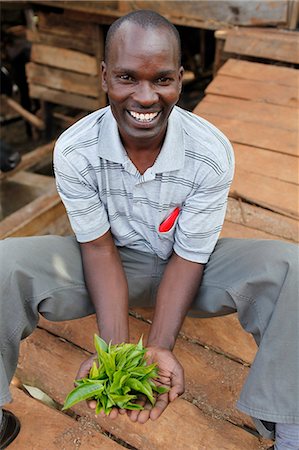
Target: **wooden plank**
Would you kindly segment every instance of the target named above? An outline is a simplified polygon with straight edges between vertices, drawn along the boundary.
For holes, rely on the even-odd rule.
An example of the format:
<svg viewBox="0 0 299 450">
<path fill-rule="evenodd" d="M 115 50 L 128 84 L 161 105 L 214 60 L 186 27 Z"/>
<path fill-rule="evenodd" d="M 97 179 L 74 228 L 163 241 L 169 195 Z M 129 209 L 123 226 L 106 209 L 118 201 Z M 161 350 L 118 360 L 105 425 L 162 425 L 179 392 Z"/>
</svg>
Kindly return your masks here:
<svg viewBox="0 0 299 450">
<path fill-rule="evenodd" d="M 208 94 L 220 95 L 224 97 L 230 97 L 261 102 L 270 103 L 270 104 L 287 106 L 298 110 L 299 102 L 299 90 L 292 86 L 274 85 L 260 81 L 241 79 L 224 75 L 218 74 L 210 84 L 209 84 L 205 91 Z M 297 111 L 294 112 L 296 116 Z"/>
<path fill-rule="evenodd" d="M 254 229 L 266 234 L 266 238 L 272 236 L 273 239 L 277 237 L 284 240 L 299 242 L 299 221 L 288 217 L 283 217 L 279 214 L 251 204 L 229 197 L 226 215 L 226 220 L 222 236 L 225 237 L 242 237 L 242 233 L 252 233 Z M 242 227 L 234 227 L 231 223 L 240 225 Z M 247 227 L 247 231 L 243 229 Z"/>
<path fill-rule="evenodd" d="M 20 171 L 13 176 L 10 180 L 15 182 L 21 185 L 20 188 L 21 190 L 23 186 L 30 186 L 38 189 L 41 193 L 45 193 L 49 192 L 49 189 L 53 189 L 54 181 L 52 176 L 43 175 L 36 173 L 32 172 Z"/>
<path fill-rule="evenodd" d="M 1 98 L 8 106 L 16 112 L 28 122 L 35 127 L 40 130 L 44 130 L 45 129 L 45 125 L 43 121 L 38 117 L 33 114 L 20 105 L 18 102 L 11 98 L 6 96 L 7 95 L 2 95 Z"/>
<path fill-rule="evenodd" d="M 209 1 L 201 0 L 200 2 L 196 1 L 185 1 L 181 2 L 173 1 L 156 1 L 158 0 L 145 1 L 135 0 L 131 1 L 120 2 L 120 7 L 123 14 L 138 9 L 152 9 L 167 17 L 174 21 L 181 18 L 206 22 L 210 22 L 210 26 L 215 22 L 235 25 L 256 25 L 269 24 L 286 23 L 287 17 L 287 1 L 281 1 L 265 2 L 263 1 L 247 2 L 245 6 L 243 1 Z"/>
<path fill-rule="evenodd" d="M 219 74 L 228 76 L 257 81 L 262 81 L 266 83 L 283 85 L 298 88 L 299 82 L 299 75 L 298 70 L 292 68 L 252 62 L 230 58 L 219 70 Z"/>
<path fill-rule="evenodd" d="M 29 87 L 30 95 L 32 98 L 36 98 L 53 103 L 59 104 L 72 107 L 89 111 L 94 111 L 106 105 L 106 98 L 103 92 L 102 99 L 97 99 L 76 94 L 63 92 L 55 89 L 51 89 L 41 85 L 30 84 Z"/>
<path fill-rule="evenodd" d="M 194 110 L 194 112 L 209 121 L 222 131 L 232 142 L 270 150 L 295 156 L 299 156 L 298 139 L 298 132 L 295 130 L 287 130 L 275 128 L 262 123 L 246 122 L 237 118 L 226 118 L 201 111 L 201 102 Z"/>
<path fill-rule="evenodd" d="M 211 95 L 206 95 L 196 108 L 196 110 L 209 114 L 221 116 L 227 118 L 242 120 L 244 122 L 250 122 L 258 124 L 263 124 L 275 128 L 290 130 L 297 132 L 299 115 L 297 111 L 285 106 L 269 104 L 253 101 L 248 101 L 240 99 L 220 96 L 209 94 Z"/>
<path fill-rule="evenodd" d="M 65 91 L 71 93 L 97 98 L 99 94 L 99 86 L 100 84 L 98 76 L 93 76 L 64 70 L 33 63 L 28 63 L 26 66 L 26 73 L 29 83 L 45 86 L 57 90 Z"/>
<path fill-rule="evenodd" d="M 234 149 L 236 166 L 250 172 L 254 173 L 290 183 L 299 184 L 299 161 L 298 157 L 288 155 L 248 146 L 240 144 L 234 144 Z"/>
<path fill-rule="evenodd" d="M 0 172 L 0 180 L 2 180 L 13 177 L 16 173 L 27 169 L 31 167 L 45 158 L 52 153 L 54 146 L 54 141 L 39 147 L 34 150 L 23 155 L 21 161 L 17 167 L 11 171 L 7 172 Z"/>
<path fill-rule="evenodd" d="M 225 220 L 223 228 L 220 237 L 223 238 L 251 239 L 281 240 L 281 236 L 274 235 L 266 232 L 260 229 L 237 223 L 235 223 Z"/>
<path fill-rule="evenodd" d="M 263 25 L 276 24 L 287 25 L 287 0 L 279 0 L 270 2 L 258 1 L 252 3 L 247 3 L 245 9 L 242 0 L 236 1 L 236 0 L 216 2 L 201 0 L 199 8 L 199 2 L 189 1 L 180 2 L 172 1 L 130 1 L 110 2 L 117 5 L 110 6 L 105 7 L 105 2 L 66 1 L 68 2 L 58 1 L 36 0 L 31 3 L 47 5 L 75 12 L 81 12 L 82 20 L 87 16 L 97 23 L 104 16 L 106 21 L 110 17 L 118 17 L 136 9 L 152 9 L 162 14 L 176 24 L 209 29 L 215 29 L 222 27 L 226 24 L 241 25 Z"/>
<path fill-rule="evenodd" d="M 251 449 L 258 448 L 256 437 L 248 442 L 250 435 L 222 420 L 217 421 L 212 417 L 223 417 L 236 421 L 230 417 L 234 410 L 233 402 L 224 404 L 228 399 L 234 397 L 238 388 L 247 375 L 248 368 L 220 355 L 209 351 L 193 344 L 187 343 L 182 340 L 181 354 L 176 353 L 178 357 L 183 357 L 182 362 L 185 366 L 187 378 L 187 396 L 197 393 L 194 398 L 197 408 L 185 400 L 178 400 L 171 405 L 157 422 L 149 422 L 143 427 L 142 439 L 140 439 L 140 425 L 129 422 L 124 416 L 113 422 L 99 417 L 98 421 L 103 428 L 110 431 L 130 444 L 140 449 L 162 448 L 172 443 L 174 435 L 183 448 L 197 448 L 202 442 L 202 417 L 206 417 L 206 423 L 212 436 L 205 444 L 212 445 L 206 448 L 219 448 L 220 429 L 224 430 L 222 438 L 227 441 L 228 448 L 235 448 L 239 450 L 241 435 L 246 440 L 242 449 Z M 78 367 L 86 356 L 80 349 L 58 339 L 42 330 L 38 330 L 22 343 L 21 353 L 19 361 L 18 377 L 23 380 L 39 387 L 45 392 L 49 393 L 58 403 L 62 403 L 66 394 L 69 390 Z M 82 326 L 82 319 L 78 321 L 80 336 L 85 331 L 89 341 L 94 325 L 90 322 L 91 318 L 86 318 L 89 328 Z M 78 414 L 92 416 L 83 402 L 71 408 Z M 68 361 L 68 373 L 65 372 L 65 361 Z M 195 418 L 190 429 L 190 416 Z M 240 435 L 236 436 L 235 429 L 242 431 Z M 138 320 L 144 330 L 146 324 Z M 226 433 L 229 429 L 231 434 L 230 439 Z M 247 422 L 252 424 L 249 418 L 244 417 Z M 219 408 L 213 409 L 218 404 Z M 174 428 L 180 430 L 175 432 Z M 240 419 L 236 423 L 240 423 Z"/>
<path fill-rule="evenodd" d="M 295 218 L 299 217 L 298 198 L 299 200 L 299 186 L 295 184 L 289 183 L 279 180 L 247 171 L 245 167 L 244 168 L 236 167 L 234 179 L 231 187 L 230 194 L 237 198 L 240 197 L 246 199 L 252 203 L 259 205 L 280 213 L 288 215 Z"/>
<path fill-rule="evenodd" d="M 58 68 L 72 71 L 90 75 L 97 75 L 97 62 L 94 57 L 77 51 L 44 45 L 38 44 L 33 44 L 31 51 L 31 61 L 40 64 L 42 64 Z"/>
<path fill-rule="evenodd" d="M 250 364 L 253 362 L 257 349 L 255 342 L 252 336 L 244 331 L 241 326 L 236 313 L 226 316 L 204 319 L 200 318 L 186 317 L 180 332 L 180 336 L 193 341 L 197 341 L 206 348 L 208 348 L 229 356 L 234 359 Z M 134 312 L 144 320 L 151 322 L 153 315 L 153 310 L 150 308 L 134 308 Z M 228 334 L 227 330 L 230 330 Z"/>
<path fill-rule="evenodd" d="M 64 37 L 77 37 L 75 38 L 84 41 L 89 40 L 91 49 L 92 47 L 92 40 L 94 31 L 95 23 L 89 23 L 87 24 L 80 21 L 73 20 L 69 20 L 65 18 L 64 14 L 54 12 L 50 11 L 45 12 L 43 11 L 38 11 L 38 31 L 43 33 L 61 36 Z"/>
<path fill-rule="evenodd" d="M 45 449 L 50 450 L 78 448 L 95 449 L 104 448 L 108 450 L 119 450 L 125 448 L 101 433 L 100 427 L 87 419 L 78 421 L 65 414 L 55 409 L 49 407 L 25 394 L 22 390 L 12 386 L 13 403 L 8 405 L 8 409 L 14 413 L 19 419 L 21 423 L 21 430 L 17 437 L 9 447 L 12 450 L 28 449 L 43 450 Z"/>
<path fill-rule="evenodd" d="M 53 188 L 46 194 L 42 195 L 10 215 L 0 222 L 0 239 L 16 236 L 31 236 L 40 234 L 40 230 L 44 228 L 61 216 L 65 214 L 65 210 L 63 204 L 62 204 L 54 186 L 54 179 L 53 182 Z"/>
<path fill-rule="evenodd" d="M 70 36 L 62 36 L 39 31 L 40 32 L 35 32 L 31 30 L 27 29 L 26 32 L 26 37 L 28 41 L 37 44 L 41 44 L 54 47 L 58 47 L 75 50 L 79 52 L 90 54 L 94 54 L 94 50 L 93 46 L 89 40 L 84 40 L 78 39 L 76 35 Z M 84 28 L 84 26 L 81 27 Z"/>
<path fill-rule="evenodd" d="M 240 29 L 229 30 L 227 36 L 224 48 L 224 51 L 243 55 L 270 59 L 275 60 L 292 63 L 299 64 L 299 55 L 298 48 L 299 40 L 298 33 L 290 31 L 286 32 L 282 30 L 258 29 Z"/>
</svg>

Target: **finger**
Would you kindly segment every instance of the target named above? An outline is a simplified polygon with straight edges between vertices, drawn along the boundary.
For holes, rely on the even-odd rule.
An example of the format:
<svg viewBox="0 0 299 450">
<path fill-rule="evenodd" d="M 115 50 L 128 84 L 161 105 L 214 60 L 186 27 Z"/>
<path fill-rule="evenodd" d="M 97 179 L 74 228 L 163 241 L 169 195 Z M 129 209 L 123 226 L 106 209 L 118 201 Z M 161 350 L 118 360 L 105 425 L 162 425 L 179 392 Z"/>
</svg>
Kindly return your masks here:
<svg viewBox="0 0 299 450">
<path fill-rule="evenodd" d="M 169 403 L 169 400 L 168 393 L 164 393 L 166 394 L 160 394 L 157 399 L 156 403 L 154 407 L 150 412 L 150 418 L 151 420 L 155 420 L 158 419 L 163 412 L 165 410 Z"/>
<path fill-rule="evenodd" d="M 95 410 L 94 409 L 96 408 L 97 402 L 96 400 L 90 400 L 86 401 L 88 408 Z"/>
<path fill-rule="evenodd" d="M 178 396 L 183 394 L 185 389 L 184 374 L 183 368 L 179 365 L 176 369 L 176 371 L 172 374 L 171 383 L 172 386 L 168 394 L 169 396 L 169 401 L 171 402 L 175 400 Z"/>
<path fill-rule="evenodd" d="M 151 402 L 146 402 L 145 406 L 144 404 L 144 409 L 141 411 L 140 411 L 137 419 L 138 423 L 143 424 L 147 422 L 149 420 L 151 411 L 153 407 L 152 406 L 150 403 Z"/>
<path fill-rule="evenodd" d="M 118 409 L 116 408 L 112 408 L 111 412 L 110 412 L 108 417 L 113 420 L 117 418 L 118 416 Z"/>
<path fill-rule="evenodd" d="M 93 363 L 96 357 L 97 356 L 93 355 L 92 356 L 83 362 L 80 367 L 76 376 L 76 379 L 80 379 L 88 376 L 89 373 Z"/>
<path fill-rule="evenodd" d="M 139 413 L 140 415 L 140 410 L 128 410 L 128 417 L 129 417 L 131 421 L 136 422 L 138 419 Z M 143 396 L 134 402 L 135 403 L 142 406 L 144 409 L 144 407 L 146 403 L 146 398 Z"/>
</svg>

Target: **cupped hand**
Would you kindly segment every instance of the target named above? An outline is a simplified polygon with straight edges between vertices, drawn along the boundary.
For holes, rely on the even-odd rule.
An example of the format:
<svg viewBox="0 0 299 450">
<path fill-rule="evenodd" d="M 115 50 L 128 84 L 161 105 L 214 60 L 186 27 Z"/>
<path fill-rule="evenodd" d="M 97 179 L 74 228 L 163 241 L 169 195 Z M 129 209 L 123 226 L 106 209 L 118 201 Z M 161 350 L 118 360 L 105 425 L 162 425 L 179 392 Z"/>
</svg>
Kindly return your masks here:
<svg viewBox="0 0 299 450">
<path fill-rule="evenodd" d="M 78 380 L 85 377 L 88 377 L 91 368 L 94 361 L 97 360 L 97 353 L 92 354 L 87 360 L 83 361 L 79 368 L 79 369 L 76 376 L 76 380 Z M 99 415 L 102 417 L 108 417 L 112 419 L 116 419 L 118 416 L 118 414 L 123 414 L 126 412 L 123 410 L 118 409 L 120 408 L 112 408 L 112 409 L 108 416 L 103 412 L 105 411 L 101 411 Z M 93 410 L 95 410 L 97 404 L 96 400 L 87 400 L 86 402 L 89 408 Z"/>
<path fill-rule="evenodd" d="M 158 372 L 159 378 L 155 381 L 157 385 L 166 387 L 170 390 L 163 394 L 157 395 L 156 402 L 154 406 L 151 405 L 148 400 L 140 399 L 137 403 L 141 404 L 144 409 L 140 411 L 129 411 L 128 416 L 133 422 L 146 423 L 149 419 L 154 420 L 158 419 L 168 405 L 184 392 L 184 372 L 183 368 L 177 359 L 171 351 L 160 347 L 149 346 L 147 349 L 147 358 L 149 364 L 156 362 L 158 367 Z"/>
</svg>

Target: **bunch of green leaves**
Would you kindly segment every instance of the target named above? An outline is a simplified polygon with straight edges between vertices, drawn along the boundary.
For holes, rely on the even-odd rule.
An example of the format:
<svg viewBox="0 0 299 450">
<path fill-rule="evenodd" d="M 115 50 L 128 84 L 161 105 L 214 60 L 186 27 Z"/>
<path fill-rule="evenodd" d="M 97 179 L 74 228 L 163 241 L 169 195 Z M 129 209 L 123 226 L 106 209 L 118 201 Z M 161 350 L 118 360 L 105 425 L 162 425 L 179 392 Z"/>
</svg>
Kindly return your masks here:
<svg viewBox="0 0 299 450">
<path fill-rule="evenodd" d="M 158 368 L 156 363 L 148 364 L 145 356 L 146 350 L 143 346 L 141 337 L 138 344 L 124 343 L 116 345 L 107 345 L 105 341 L 95 334 L 94 339 L 94 343 L 97 354 L 97 360 L 94 361 L 88 377 L 75 381 L 76 387 L 68 395 L 63 406 L 63 410 L 70 408 L 77 403 L 83 400 L 89 400 L 93 399 L 97 401 L 95 413 L 98 414 L 103 410 L 107 416 L 114 407 L 130 410 L 140 410 L 144 407 L 134 402 L 141 395 L 146 396 L 152 405 L 156 404 L 154 393 L 160 394 L 168 391 L 168 389 L 162 386 L 157 386 L 153 380 L 158 378 Z"/>
</svg>

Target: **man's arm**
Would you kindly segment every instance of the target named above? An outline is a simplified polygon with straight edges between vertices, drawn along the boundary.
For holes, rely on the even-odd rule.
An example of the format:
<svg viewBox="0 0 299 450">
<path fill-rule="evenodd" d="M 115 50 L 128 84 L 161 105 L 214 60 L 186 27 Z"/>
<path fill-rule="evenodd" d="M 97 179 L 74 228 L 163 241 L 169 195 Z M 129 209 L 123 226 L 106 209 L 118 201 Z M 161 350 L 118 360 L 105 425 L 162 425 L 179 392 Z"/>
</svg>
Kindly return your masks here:
<svg viewBox="0 0 299 450">
<path fill-rule="evenodd" d="M 93 241 L 80 244 L 84 275 L 86 286 L 96 311 L 97 321 L 101 336 L 106 342 L 119 343 L 128 341 L 129 337 L 128 310 L 128 290 L 127 281 L 119 255 L 118 251 L 115 245 L 110 230 L 101 237 Z M 75 379 L 79 379 L 88 376 L 95 354 L 82 363 Z M 118 416 L 118 412 L 117 408 L 113 408 L 109 416 L 114 419 Z M 92 400 L 87 402 L 90 409 L 95 409 L 96 405 L 96 401 Z"/>
<path fill-rule="evenodd" d="M 173 254 L 166 268 L 158 290 L 154 316 L 148 339 L 148 346 L 160 347 L 168 350 L 172 350 L 184 319 L 199 287 L 202 277 L 204 265 L 199 263 L 188 261 L 173 253 Z"/>
<path fill-rule="evenodd" d="M 84 274 L 87 289 L 96 311 L 98 325 L 101 336 L 106 342 L 119 343 L 127 341 L 129 337 L 128 314 L 128 290 L 127 281 L 119 255 L 118 251 L 115 245 L 110 230 L 101 237 L 93 241 L 80 244 Z"/>
<path fill-rule="evenodd" d="M 149 418 L 153 420 L 157 419 L 166 408 L 168 404 L 184 392 L 184 372 L 181 365 L 172 352 L 177 337 L 185 317 L 196 294 L 201 282 L 204 266 L 203 264 L 188 261 L 173 253 L 168 263 L 162 278 L 157 295 L 154 315 L 148 339 L 147 348 L 147 354 L 149 358 L 149 362 L 154 361 L 158 363 L 159 371 L 159 382 L 164 385 L 170 388 L 168 393 L 159 395 L 153 409 L 148 404 L 143 411 L 131 411 L 129 415 L 132 420 L 141 423 L 145 423 Z"/>
</svg>

